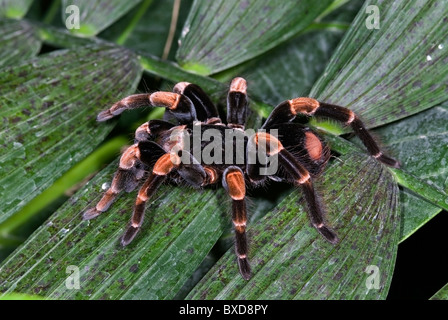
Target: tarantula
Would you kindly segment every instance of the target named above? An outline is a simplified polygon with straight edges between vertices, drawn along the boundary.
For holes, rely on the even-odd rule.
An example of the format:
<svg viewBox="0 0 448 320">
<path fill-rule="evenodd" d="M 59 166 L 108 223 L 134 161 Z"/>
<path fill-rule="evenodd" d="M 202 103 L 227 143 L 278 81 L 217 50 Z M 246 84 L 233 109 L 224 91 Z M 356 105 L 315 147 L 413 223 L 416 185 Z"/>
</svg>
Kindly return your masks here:
<svg viewBox="0 0 448 320">
<path fill-rule="evenodd" d="M 306 202 L 311 223 L 324 238 L 334 244 L 338 242 L 337 234 L 326 222 L 325 213 L 313 186 L 313 181 L 324 169 L 330 156 L 329 148 L 320 136 L 304 125 L 292 122 L 299 115 L 325 117 L 337 120 L 350 127 L 366 147 L 371 156 L 388 166 L 399 167 L 398 162 L 382 152 L 357 115 L 347 108 L 318 101 L 312 98 L 300 97 L 285 101 L 276 106 L 259 131 L 247 135 L 244 130 L 248 108 L 247 85 L 245 79 L 238 77 L 232 80 L 227 97 L 227 123 L 223 123 L 214 104 L 204 91 L 197 85 L 186 82 L 177 83 L 171 92 L 155 92 L 151 94 L 135 94 L 118 101 L 110 109 L 100 112 L 96 120 L 105 121 L 127 110 L 146 106 L 165 107 L 168 114 L 175 120 L 176 124 L 167 121 L 153 120 L 143 124 L 136 130 L 134 143 L 123 152 L 111 185 L 96 206 L 84 212 L 83 219 L 91 219 L 106 211 L 121 191 L 132 191 L 145 176 L 145 181 L 139 190 L 130 223 L 121 239 L 122 245 L 127 245 L 133 240 L 142 225 L 146 203 L 164 181 L 170 179 L 179 182 L 184 181 L 198 187 L 221 183 L 232 200 L 232 217 L 235 234 L 235 249 L 240 272 L 245 280 L 251 277 L 246 234 L 246 186 L 259 186 L 269 178 L 278 181 L 286 181 L 301 187 Z M 220 163 L 209 159 L 198 159 L 194 151 L 204 152 L 212 143 L 211 139 L 202 139 L 198 147 L 192 146 L 191 134 L 196 130 L 203 135 L 212 130 L 214 134 L 215 147 L 210 154 L 214 160 L 216 156 L 224 156 L 226 161 Z M 277 163 L 279 170 L 265 174 L 270 162 Z M 265 155 L 269 159 L 248 161 L 254 153 Z M 227 133 L 231 133 L 234 138 L 221 140 Z M 231 151 L 227 151 L 229 144 L 233 147 Z"/>
</svg>

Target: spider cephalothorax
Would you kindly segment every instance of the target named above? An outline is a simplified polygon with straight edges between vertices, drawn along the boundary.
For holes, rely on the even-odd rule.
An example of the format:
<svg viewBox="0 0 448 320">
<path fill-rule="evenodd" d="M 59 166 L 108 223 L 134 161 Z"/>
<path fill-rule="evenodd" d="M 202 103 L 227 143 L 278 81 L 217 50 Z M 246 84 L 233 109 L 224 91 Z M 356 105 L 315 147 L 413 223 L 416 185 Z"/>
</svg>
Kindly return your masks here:
<svg viewBox="0 0 448 320">
<path fill-rule="evenodd" d="M 398 167 L 398 162 L 382 153 L 378 146 L 361 121 L 353 112 L 346 108 L 303 97 L 284 101 L 274 109 L 260 130 L 251 132 L 244 131 L 248 104 L 246 81 L 241 77 L 232 80 L 227 98 L 227 122 L 222 123 L 215 106 L 199 86 L 185 82 L 178 83 L 171 92 L 157 92 L 150 94 L 137 94 L 126 97 L 98 115 L 98 121 L 105 121 L 127 110 L 145 106 L 165 107 L 176 123 L 159 120 L 152 120 L 142 125 L 136 130 L 134 144 L 123 151 L 118 169 L 109 188 L 95 207 L 84 212 L 83 219 L 92 219 L 108 209 L 120 191 L 133 191 L 141 179 L 146 179 L 138 193 L 130 224 L 124 234 L 121 241 L 124 246 L 132 241 L 142 225 L 146 203 L 165 180 L 184 181 L 194 186 L 202 187 L 221 182 L 232 200 L 232 217 L 235 233 L 235 248 L 240 272 L 245 280 L 251 276 L 246 235 L 246 185 L 256 186 L 264 183 L 267 178 L 279 181 L 286 181 L 301 187 L 308 207 L 308 212 L 312 225 L 331 243 L 338 243 L 337 235 L 325 221 L 325 213 L 319 201 L 312 182 L 325 167 L 330 155 L 328 147 L 318 135 L 307 127 L 291 121 L 298 115 L 325 117 L 337 120 L 352 128 L 374 158 L 389 166 Z M 196 141 L 195 136 L 208 138 Z"/>
</svg>

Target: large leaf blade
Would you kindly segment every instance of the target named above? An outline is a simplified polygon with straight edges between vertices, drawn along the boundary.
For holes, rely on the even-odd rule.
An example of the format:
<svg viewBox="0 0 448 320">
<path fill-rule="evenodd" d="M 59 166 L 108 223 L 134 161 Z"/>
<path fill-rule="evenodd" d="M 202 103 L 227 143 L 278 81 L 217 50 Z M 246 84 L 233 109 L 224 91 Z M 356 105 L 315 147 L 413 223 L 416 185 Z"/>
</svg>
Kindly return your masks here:
<svg viewBox="0 0 448 320">
<path fill-rule="evenodd" d="M 125 49 L 109 45 L 101 45 L 71 50 L 61 50 L 23 63 L 17 66 L 3 69 L 0 78 L 0 116 L 2 120 L 0 135 L 0 143 L 4 151 L 0 157 L 1 174 L 0 179 L 0 192 L 2 200 L 0 215 L 0 223 L 6 220 L 47 187 L 78 161 L 87 155 L 105 136 L 112 128 L 111 124 L 97 125 L 95 118 L 96 113 L 105 108 L 117 100 L 117 93 L 125 94 L 135 90 L 141 70 L 135 56 Z"/>
<path fill-rule="evenodd" d="M 274 106 L 287 99 L 302 96 L 306 96 L 316 80 L 321 74 L 343 34 L 342 30 L 320 30 L 304 34 L 281 45 L 258 58 L 252 60 L 248 62 L 238 71 L 238 75 L 244 77 L 249 81 L 249 85 L 248 89 L 251 96 Z"/>
<path fill-rule="evenodd" d="M 23 60 L 33 57 L 38 53 L 41 47 L 41 42 L 37 36 L 32 26 L 24 20 L 18 20 L 0 19 L 0 46 L 2 49 L 0 52 L 0 67 L 12 65 L 17 62 Z"/>
<path fill-rule="evenodd" d="M 11 292 L 33 293 L 46 298 L 71 299 L 166 299 L 173 298 L 184 283 L 200 263 L 219 237 L 228 219 L 219 205 L 224 195 L 221 191 L 217 194 L 212 190 L 202 192 L 192 189 L 178 188 L 168 185 L 162 187 L 153 199 L 148 202 L 147 219 L 139 235 L 129 247 L 121 247 L 119 239 L 129 220 L 136 193 L 121 196 L 109 211 L 94 220 L 82 221 L 82 212 L 99 201 L 104 190 L 103 184 L 109 182 L 118 165 L 116 160 L 79 191 L 44 224 L 32 235 L 28 241 L 11 255 L 0 267 L 0 292 L 7 294 Z M 70 273 L 65 272 L 71 266 L 77 267 L 80 274 L 80 290 L 73 290 L 65 285 Z"/>
<path fill-rule="evenodd" d="M 99 35 L 102 39 L 109 39 L 135 51 L 162 57 L 164 53 L 167 41 L 170 37 L 171 27 L 174 17 L 172 16 L 178 14 L 176 24 L 177 26 L 173 34 L 173 39 L 177 39 L 188 14 L 188 10 L 191 5 L 191 1 L 181 1 L 179 5 L 178 12 L 173 12 L 175 0 L 145 0 Z M 177 42 L 173 41 L 170 51 L 169 57 L 173 56 L 177 48 Z"/>
<path fill-rule="evenodd" d="M 388 90 L 390 96 L 399 97 L 403 92 L 402 86 L 407 82 L 394 79 L 395 84 L 387 88 L 382 86 L 371 88 L 371 74 L 365 74 L 357 69 L 372 67 L 377 57 L 381 61 L 382 54 L 390 65 L 382 69 L 392 71 L 392 76 L 402 71 L 410 74 L 402 79 L 412 76 L 416 79 L 415 86 L 406 92 L 419 90 L 420 94 L 427 94 L 421 87 L 433 89 L 447 82 L 444 64 L 437 74 L 424 72 L 423 77 L 413 69 L 406 69 L 418 60 L 421 54 L 412 48 L 419 45 L 417 40 L 407 43 L 404 31 L 394 31 L 403 37 L 396 40 L 403 51 L 400 61 L 400 53 L 393 49 L 394 59 L 386 59 L 388 52 L 380 53 L 378 45 L 386 46 L 387 40 L 396 27 L 399 30 L 409 28 L 408 32 L 417 29 L 419 37 L 426 37 L 425 30 L 430 29 L 431 22 L 437 29 L 441 19 L 436 18 L 430 13 L 438 8 L 435 3 L 416 6 L 415 3 L 403 8 L 411 11 L 415 19 L 421 19 L 419 23 L 409 24 L 410 19 L 401 21 L 398 13 L 394 14 L 388 6 L 397 5 L 405 5 L 405 3 L 396 2 L 385 7 L 385 3 L 378 3 L 382 22 L 380 30 L 368 30 L 365 25 L 367 14 L 364 6 L 360 11 L 357 19 L 338 50 L 335 54 L 323 76 L 312 92 L 322 91 L 329 94 L 324 100 L 334 101 L 342 98 L 355 100 L 353 108 L 361 110 L 357 112 L 365 122 L 371 125 L 381 124 L 377 115 L 387 112 L 399 113 L 394 100 L 379 104 L 365 104 L 356 102 L 357 95 L 370 94 L 381 94 Z M 410 122 L 406 121 L 391 124 L 389 128 L 402 128 L 402 132 L 398 129 L 380 129 L 375 132 L 382 144 L 398 159 L 402 162 L 409 173 L 419 176 L 419 170 L 423 168 L 433 176 L 439 171 L 444 172 L 446 165 L 442 163 L 445 142 L 439 139 L 427 140 L 425 145 L 410 147 L 412 137 L 407 137 L 406 128 Z M 300 83 L 295 87 L 291 85 L 297 83 L 295 76 L 301 74 L 300 70 L 296 72 L 288 72 L 294 69 L 294 59 L 288 60 L 287 50 L 293 52 L 303 50 L 307 42 L 298 49 L 287 47 L 284 52 L 256 69 L 250 77 L 256 85 L 256 92 L 263 98 L 273 104 L 289 97 L 284 94 L 305 87 Z M 403 240 L 442 209 L 418 198 L 405 189 L 402 193 L 402 204 L 404 209 Z M 429 118 L 427 124 L 421 124 L 420 131 L 427 127 L 429 131 L 444 134 L 443 115 L 440 120 L 433 122 Z M 426 161 L 427 144 L 437 155 L 438 162 L 423 165 Z M 419 95 L 415 96 L 410 95 L 402 102 L 416 107 Z M 392 142 L 398 138 L 406 136 L 406 150 Z M 348 93 L 345 85 L 340 85 L 344 81 L 353 81 L 357 85 Z M 433 106 L 434 100 L 429 103 L 418 101 L 418 107 L 425 108 Z M 439 54 L 444 48 L 443 40 L 433 49 Z M 440 64 L 446 56 L 431 55 L 431 59 L 438 59 Z M 444 181 L 435 184 L 429 181 L 431 185 L 442 190 Z M 308 63 L 301 70 L 308 71 L 314 64 Z M 275 70 L 281 70 L 281 76 L 277 80 Z M 389 75 L 380 81 L 390 82 Z M 436 63 L 428 68 L 439 68 Z M 324 87 L 327 85 L 332 88 L 331 92 Z M 440 33 L 430 35 L 430 37 L 437 37 Z M 446 99 L 443 95 L 439 95 L 440 100 Z M 391 117 L 388 121 L 394 120 L 395 116 Z M 413 109 L 410 113 L 419 111 Z M 407 114 L 400 113 L 400 117 Z M 316 125 L 322 126 L 323 122 Z M 439 179 L 444 179 L 442 174 Z M 280 49 L 276 48 L 272 53 Z M 335 130 L 334 126 L 329 129 Z M 425 55 L 424 60 L 428 62 Z"/>
<path fill-rule="evenodd" d="M 448 157 L 448 102 L 407 118 L 401 121 L 387 125 L 374 131 L 374 132 L 382 137 L 382 142 L 388 149 L 393 150 L 394 154 L 403 164 L 403 170 L 417 177 L 422 181 L 433 187 L 446 193 L 448 189 L 447 171 L 448 165 L 447 161 Z M 413 194 L 408 191 L 404 190 L 403 199 L 403 224 L 402 239 L 407 238 L 420 227 L 442 210 L 441 208 L 430 204 L 426 201 L 418 198 Z"/>
<path fill-rule="evenodd" d="M 27 12 L 32 3 L 32 0 L 1 0 L 0 3 L 0 17 L 13 18 L 15 19 L 22 18 Z"/>
<path fill-rule="evenodd" d="M 325 17 L 326 22 L 321 27 L 317 22 L 315 30 L 311 24 L 310 30 L 279 45 L 266 53 L 239 66 L 233 76 L 244 76 L 249 82 L 249 91 L 250 95 L 273 106 L 287 99 L 307 95 L 317 79 L 321 76 L 335 49 L 362 5 L 362 2 L 357 0 L 348 2 Z"/>
<path fill-rule="evenodd" d="M 448 83 L 448 52 L 444 43 L 448 29 L 447 18 L 448 8 L 436 1 L 382 1 L 366 2 L 339 46 L 322 76 L 312 89 L 310 95 L 319 99 L 351 108 L 361 116 L 370 128 L 394 121 L 434 106 L 446 100 L 446 90 Z M 374 5 L 379 9 L 380 29 L 366 28 L 366 20 L 369 16 L 366 12 L 367 5 Z"/>
<path fill-rule="evenodd" d="M 229 250 L 192 291 L 188 297 L 194 299 L 370 299 L 385 298 L 391 278 L 398 243 L 399 229 L 399 217 L 398 188 L 388 170 L 370 158 L 356 154 L 351 154 L 329 168 L 323 177 L 323 181 L 317 188 L 322 191 L 323 202 L 332 216 L 330 220 L 341 237 L 341 243 L 334 247 L 323 240 L 309 225 L 305 212 L 297 204 L 300 198 L 295 194 L 291 194 L 273 211 L 248 230 L 251 240 L 251 257 L 254 275 L 252 279 L 246 282 L 238 274 L 233 250 Z M 381 282 L 377 290 L 373 290 L 366 286 L 368 275 L 365 271 L 369 266 L 377 266 Z"/>
<path fill-rule="evenodd" d="M 72 32 L 80 36 L 94 36 L 109 26 L 114 22 L 124 15 L 142 0 L 132 0 L 128 1 L 110 0 L 84 1 L 80 0 L 62 0 L 62 10 L 61 14 L 63 23 L 69 20 L 73 25 L 77 18 L 79 18 L 79 26 L 74 25 L 70 30 Z M 79 16 L 75 17 L 77 13 Z M 77 8 L 74 10 L 71 8 Z"/>
<path fill-rule="evenodd" d="M 192 7 L 180 39 L 181 44 L 177 54 L 177 59 L 183 68 L 205 74 L 209 74 L 218 72 L 248 60 L 265 52 L 290 38 L 306 27 L 320 14 L 327 8 L 331 1 L 322 1 L 316 2 L 306 0 L 296 1 L 282 1 L 280 6 L 277 1 L 240 1 L 230 0 L 221 1 L 195 1 Z"/>
<path fill-rule="evenodd" d="M 448 284 L 442 288 L 435 294 L 431 297 L 431 300 L 448 300 Z"/>
</svg>

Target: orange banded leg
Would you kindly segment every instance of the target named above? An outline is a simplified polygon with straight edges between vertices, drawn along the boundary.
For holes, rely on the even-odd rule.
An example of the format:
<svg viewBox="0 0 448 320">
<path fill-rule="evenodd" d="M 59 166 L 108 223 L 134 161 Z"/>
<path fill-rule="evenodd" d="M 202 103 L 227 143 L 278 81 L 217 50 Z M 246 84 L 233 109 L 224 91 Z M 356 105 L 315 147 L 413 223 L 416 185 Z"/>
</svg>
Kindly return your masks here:
<svg viewBox="0 0 448 320">
<path fill-rule="evenodd" d="M 344 107 L 326 103 L 310 98 L 301 97 L 282 102 L 276 107 L 266 121 L 263 126 L 264 129 L 268 129 L 276 124 L 284 123 L 292 121 L 298 114 L 309 116 L 324 117 L 336 120 L 350 126 L 366 147 L 369 153 L 375 158 L 386 165 L 397 168 L 400 166 L 398 161 L 384 154 L 380 149 L 378 145 L 365 127 L 363 123 L 354 112 Z"/>
<path fill-rule="evenodd" d="M 171 123 L 161 120 L 154 119 L 144 123 L 137 128 L 135 132 L 135 142 L 153 140 L 158 137 L 163 133 L 173 128 L 175 125 Z"/>
<path fill-rule="evenodd" d="M 191 153 L 185 150 L 182 150 L 182 154 L 183 160 L 189 160 L 188 163 L 181 162 L 177 169 L 177 173 L 187 182 L 191 185 L 198 187 L 203 186 L 207 182 L 208 178 L 207 173 L 204 168 Z"/>
<path fill-rule="evenodd" d="M 210 166 L 204 166 L 203 168 L 206 174 L 206 177 L 204 181 L 202 186 L 214 184 L 218 181 L 219 175 L 216 169 Z"/>
<path fill-rule="evenodd" d="M 173 87 L 173 92 L 184 95 L 190 99 L 193 103 L 196 109 L 197 119 L 200 121 L 208 123 L 221 123 L 218 112 L 216 107 L 206 93 L 198 85 L 187 82 L 179 82 Z"/>
<path fill-rule="evenodd" d="M 155 92 L 151 94 L 135 94 L 127 97 L 117 102 L 110 108 L 99 113 L 97 117 L 97 121 L 105 121 L 114 117 L 120 114 L 124 111 L 142 107 L 153 106 L 165 107 L 169 113 L 170 113 L 181 123 L 190 123 L 196 120 L 196 112 L 192 101 L 187 97 L 181 94 L 170 92 L 163 92 Z"/>
<path fill-rule="evenodd" d="M 326 240 L 334 244 L 339 241 L 336 233 L 325 223 L 325 213 L 320 203 L 313 185 L 311 175 L 290 152 L 285 149 L 281 149 L 278 154 L 279 167 L 280 165 L 290 177 L 294 183 L 302 188 L 308 208 L 308 214 L 312 224 Z"/>
<path fill-rule="evenodd" d="M 279 140 L 270 134 L 263 132 L 258 132 L 248 143 L 253 143 L 258 147 L 262 147 L 269 156 L 278 156 L 278 164 L 287 174 L 292 182 L 302 188 L 308 208 L 308 214 L 312 224 L 322 235 L 327 240 L 332 243 L 338 243 L 338 238 L 334 231 L 332 231 L 330 227 L 326 225 L 325 218 L 325 213 L 317 197 L 312 181 L 311 176 L 307 169 L 288 151 L 283 146 Z"/>
<path fill-rule="evenodd" d="M 267 155 L 270 157 L 275 156 L 283 149 L 283 146 L 278 139 L 274 136 L 266 132 L 258 132 L 250 137 L 248 141 L 247 150 L 247 156 L 248 162 L 246 166 L 246 171 L 250 181 L 254 184 L 260 184 L 269 176 L 261 174 L 261 168 L 266 167 L 268 158 L 262 159 L 261 160 L 260 156 Z M 272 161 L 271 157 L 268 161 Z M 263 162 L 263 166 L 259 163 Z"/>
<path fill-rule="evenodd" d="M 246 120 L 247 112 L 248 99 L 247 94 L 247 85 L 246 80 L 240 77 L 237 77 L 232 80 L 228 94 L 227 99 L 227 122 L 229 127 L 239 128 L 244 129 Z"/>
<path fill-rule="evenodd" d="M 251 277 L 251 270 L 248 258 L 248 244 L 246 234 L 246 230 L 247 216 L 245 196 L 246 194 L 246 189 L 243 171 L 238 167 L 234 166 L 230 166 L 223 172 L 223 185 L 226 190 L 232 199 L 232 217 L 235 233 L 235 249 L 240 272 L 243 278 L 247 280 Z"/>
<path fill-rule="evenodd" d="M 146 203 L 154 194 L 160 186 L 165 180 L 168 174 L 180 164 L 180 158 L 173 153 L 166 153 L 158 159 L 153 168 L 151 173 L 139 191 L 131 219 L 131 222 L 124 234 L 121 240 L 122 246 L 128 245 L 133 240 L 140 229 L 143 222 Z"/>
<path fill-rule="evenodd" d="M 115 174 L 110 187 L 104 194 L 102 198 L 95 207 L 89 209 L 84 212 L 83 217 L 84 220 L 89 220 L 95 218 L 103 212 L 107 211 L 120 192 L 124 190 L 131 191 L 136 187 L 138 180 L 142 178 L 143 174 L 143 171 L 136 168 L 136 166 L 139 162 L 140 156 L 140 150 L 137 143 L 127 149 L 122 155 L 120 160 L 119 167 Z"/>
</svg>

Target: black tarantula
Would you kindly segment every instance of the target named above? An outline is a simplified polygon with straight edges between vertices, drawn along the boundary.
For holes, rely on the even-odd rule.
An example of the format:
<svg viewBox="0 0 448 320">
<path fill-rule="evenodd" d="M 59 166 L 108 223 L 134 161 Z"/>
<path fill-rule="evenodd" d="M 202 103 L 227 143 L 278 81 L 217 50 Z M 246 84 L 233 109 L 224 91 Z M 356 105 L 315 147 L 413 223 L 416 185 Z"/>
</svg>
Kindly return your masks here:
<svg viewBox="0 0 448 320">
<path fill-rule="evenodd" d="M 83 219 L 92 219 L 108 209 L 119 193 L 124 190 L 128 192 L 134 189 L 142 178 L 147 178 L 138 193 L 130 224 L 121 239 L 122 245 L 127 245 L 132 241 L 142 225 L 146 203 L 165 180 L 184 181 L 192 185 L 201 187 L 213 184 L 221 183 L 232 200 L 232 217 L 235 234 L 235 247 L 240 273 L 245 280 L 251 278 L 251 270 L 248 258 L 248 247 L 246 235 L 246 186 L 258 186 L 268 178 L 278 181 L 286 181 L 301 187 L 308 209 L 308 213 L 312 224 L 325 239 L 334 244 L 338 242 L 338 236 L 326 222 L 324 211 L 318 200 L 312 181 L 325 167 L 330 155 L 329 148 L 321 138 L 310 129 L 300 124 L 292 122 L 298 115 L 325 117 L 339 121 L 350 127 L 361 140 L 371 155 L 379 161 L 391 167 L 399 167 L 398 162 L 383 153 L 358 117 L 347 108 L 318 101 L 312 98 L 300 97 L 285 101 L 276 106 L 260 130 L 247 136 L 244 130 L 248 103 L 246 81 L 240 77 L 232 80 L 227 97 L 227 123 L 222 123 L 215 106 L 207 95 L 199 86 L 186 82 L 177 83 L 172 92 L 157 92 L 150 94 L 137 94 L 126 97 L 98 115 L 97 121 L 105 121 L 127 110 L 147 106 L 165 107 L 168 114 L 175 118 L 176 124 L 160 120 L 152 120 L 142 125 L 136 130 L 134 144 L 124 151 L 110 187 L 96 206 L 84 212 Z M 219 155 L 226 157 L 226 161 L 219 163 L 202 159 L 197 159 L 190 135 L 194 130 L 200 130 L 201 135 L 212 129 L 219 139 L 214 141 L 221 141 L 218 150 L 214 149 L 213 157 Z M 252 153 L 263 154 L 271 160 L 276 159 L 279 170 L 264 175 L 261 169 L 267 169 L 267 163 L 260 160 L 249 161 Z M 203 153 L 212 142 L 200 140 L 199 151 Z M 235 137 L 242 137 L 239 142 L 233 139 L 229 142 L 221 139 L 229 132 Z M 243 148 L 242 156 L 237 156 L 238 146 Z M 227 149 L 229 143 L 234 147 L 230 153 Z"/>
</svg>

